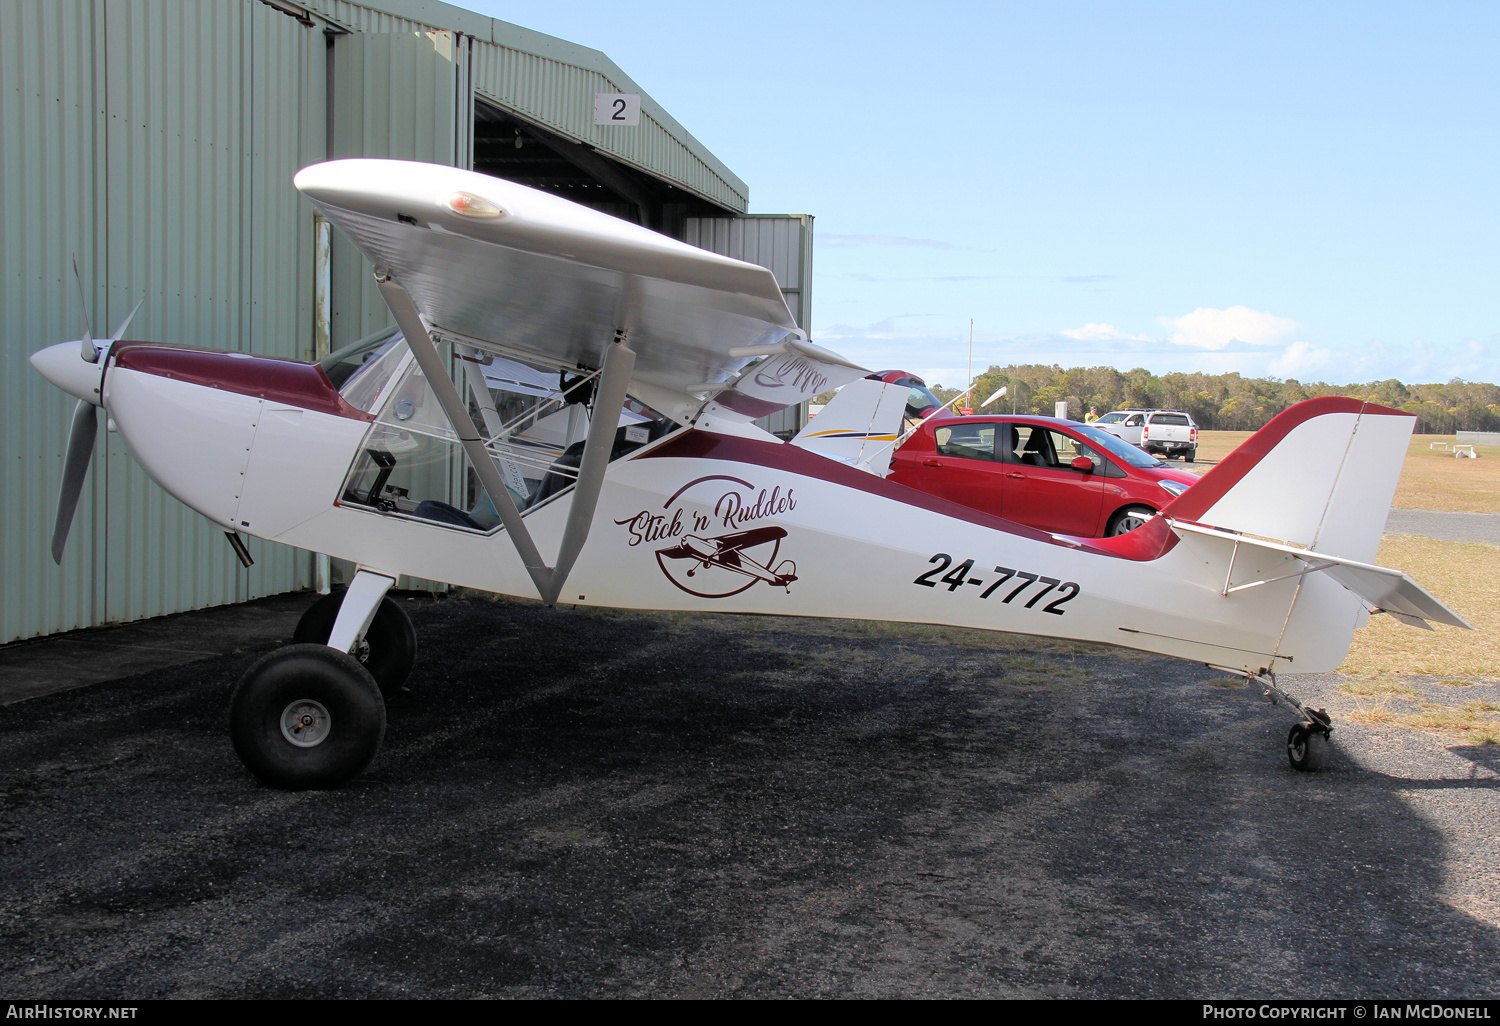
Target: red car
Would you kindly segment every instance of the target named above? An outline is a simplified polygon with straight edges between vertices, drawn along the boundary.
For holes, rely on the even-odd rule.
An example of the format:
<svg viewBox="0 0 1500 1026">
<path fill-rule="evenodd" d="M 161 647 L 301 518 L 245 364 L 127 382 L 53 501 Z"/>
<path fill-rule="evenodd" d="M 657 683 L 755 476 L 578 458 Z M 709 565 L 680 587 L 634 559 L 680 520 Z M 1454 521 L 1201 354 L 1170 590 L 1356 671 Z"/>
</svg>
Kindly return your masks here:
<svg viewBox="0 0 1500 1026">
<path fill-rule="evenodd" d="M 926 421 L 894 454 L 890 480 L 1020 523 L 1053 533 L 1090 537 L 1112 536 L 1130 532 L 1198 480 L 1194 474 L 1167 468 L 1167 464 L 1106 432 L 1072 421 L 1022 415 L 953 417 L 939 415 Z"/>
</svg>

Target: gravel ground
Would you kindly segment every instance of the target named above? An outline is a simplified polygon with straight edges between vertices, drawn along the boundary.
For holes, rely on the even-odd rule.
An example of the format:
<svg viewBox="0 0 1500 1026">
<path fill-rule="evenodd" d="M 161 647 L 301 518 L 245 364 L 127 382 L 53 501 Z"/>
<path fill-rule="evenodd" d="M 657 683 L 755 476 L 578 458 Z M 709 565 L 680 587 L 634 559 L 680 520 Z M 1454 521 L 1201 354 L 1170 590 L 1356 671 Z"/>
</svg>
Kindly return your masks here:
<svg viewBox="0 0 1500 1026">
<path fill-rule="evenodd" d="M 384 751 L 366 775 L 335 792 L 283 793 L 261 788 L 234 759 L 223 717 L 232 680 L 265 649 L 176 666 L 0 708 L 0 988 L 9 998 L 472 996 L 1492 997 L 1500 993 L 1499 750 L 1409 731 L 1382 733 L 1340 720 L 1327 770 L 1314 776 L 1291 771 L 1281 749 L 1291 717 L 1199 665 L 1093 647 L 970 632 L 822 621 L 546 610 L 536 605 L 459 600 L 420 605 L 414 616 L 423 648 L 409 691 L 393 698 Z M 1353 707 L 1331 675 L 1298 684 L 1303 697 L 1340 715 Z"/>
</svg>

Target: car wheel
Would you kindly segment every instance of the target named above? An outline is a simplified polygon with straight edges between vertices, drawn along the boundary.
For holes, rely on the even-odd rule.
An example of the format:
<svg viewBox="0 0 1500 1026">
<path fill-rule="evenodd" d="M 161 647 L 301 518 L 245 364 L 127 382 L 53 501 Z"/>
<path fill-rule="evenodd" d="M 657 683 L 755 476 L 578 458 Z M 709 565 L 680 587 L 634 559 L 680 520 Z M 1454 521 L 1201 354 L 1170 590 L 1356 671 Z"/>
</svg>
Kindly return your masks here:
<svg viewBox="0 0 1500 1026">
<path fill-rule="evenodd" d="M 1157 511 L 1150 507 L 1141 505 L 1127 506 L 1115 514 L 1110 523 L 1106 534 L 1110 537 L 1122 535 L 1134 530 L 1143 525 L 1147 518 L 1155 515 Z"/>
<path fill-rule="evenodd" d="M 247 769 L 269 786 L 292 790 L 333 787 L 355 776 L 369 765 L 380 747 L 386 723 L 385 706 L 379 690 L 369 672 L 351 656 L 320 644 L 300 644 L 277 649 L 251 666 L 237 683 L 230 702 L 230 733 L 234 749 Z"/>
<path fill-rule="evenodd" d="M 384 596 L 361 643 L 352 654 L 372 675 L 384 694 L 389 695 L 403 686 L 410 675 L 417 652 L 417 641 L 414 628 L 405 610 L 388 597 Z M 344 592 L 335 592 L 320 599 L 303 614 L 293 635 L 293 644 L 327 644 L 344 597 Z"/>
<path fill-rule="evenodd" d="M 1196 448 L 1187 450 L 1184 455 L 1184 461 L 1187 463 L 1192 463 L 1196 461 Z"/>
</svg>

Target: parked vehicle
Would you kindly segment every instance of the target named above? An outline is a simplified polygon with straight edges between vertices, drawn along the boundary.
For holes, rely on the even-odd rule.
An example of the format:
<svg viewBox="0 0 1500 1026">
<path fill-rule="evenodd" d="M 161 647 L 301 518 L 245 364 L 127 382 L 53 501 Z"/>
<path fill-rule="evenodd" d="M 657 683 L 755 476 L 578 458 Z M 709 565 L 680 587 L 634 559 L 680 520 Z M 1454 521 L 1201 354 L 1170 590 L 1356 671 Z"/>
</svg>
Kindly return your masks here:
<svg viewBox="0 0 1500 1026">
<path fill-rule="evenodd" d="M 944 409 L 941 401 L 928 389 L 923 378 L 898 369 L 872 373 L 867 378 L 909 388 L 909 392 L 903 417 L 903 425 L 909 427 L 924 418 L 940 414 L 954 416 Z"/>
<path fill-rule="evenodd" d="M 1165 463 L 1095 426 L 1051 418 L 1019 415 L 981 416 L 927 420 L 893 455 L 889 479 L 1028 526 L 1060 534 L 1093 537 L 1120 535 L 1135 529 L 1199 479 L 1190 472 L 1168 469 Z"/>
<path fill-rule="evenodd" d="M 1150 453 L 1168 457 L 1180 455 L 1188 462 L 1194 462 L 1196 457 L 1198 427 L 1190 415 L 1182 411 L 1154 409 L 1149 410 L 1127 409 L 1108 413 L 1093 422 L 1094 426 Z"/>
</svg>

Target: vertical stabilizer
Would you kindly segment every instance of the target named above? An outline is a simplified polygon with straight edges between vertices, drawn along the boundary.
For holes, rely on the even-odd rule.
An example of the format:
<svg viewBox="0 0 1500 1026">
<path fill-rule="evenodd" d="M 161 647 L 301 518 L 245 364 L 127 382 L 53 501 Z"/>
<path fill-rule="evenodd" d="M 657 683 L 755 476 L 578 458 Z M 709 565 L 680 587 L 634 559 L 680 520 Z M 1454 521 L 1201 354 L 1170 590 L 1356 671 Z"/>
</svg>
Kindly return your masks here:
<svg viewBox="0 0 1500 1026">
<path fill-rule="evenodd" d="M 1368 563 L 1374 561 L 1415 423 L 1414 416 L 1389 408 L 1342 397 L 1327 397 L 1303 402 L 1281 413 L 1164 510 L 1169 516 Z"/>
<path fill-rule="evenodd" d="M 862 378 L 846 384 L 808 425 L 791 440 L 791 444 L 883 477 L 889 471 L 890 461 L 900 429 L 910 389 L 871 378 Z"/>
</svg>

